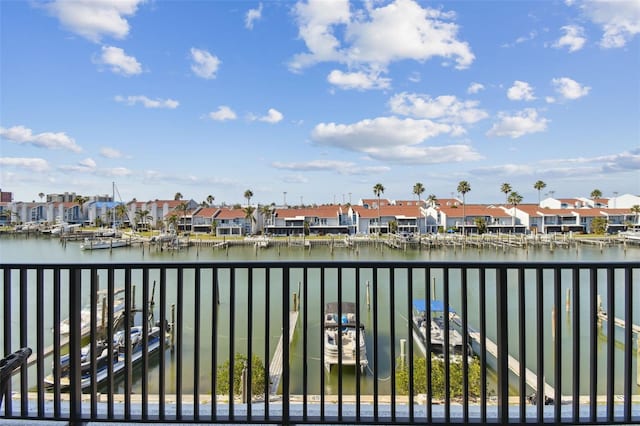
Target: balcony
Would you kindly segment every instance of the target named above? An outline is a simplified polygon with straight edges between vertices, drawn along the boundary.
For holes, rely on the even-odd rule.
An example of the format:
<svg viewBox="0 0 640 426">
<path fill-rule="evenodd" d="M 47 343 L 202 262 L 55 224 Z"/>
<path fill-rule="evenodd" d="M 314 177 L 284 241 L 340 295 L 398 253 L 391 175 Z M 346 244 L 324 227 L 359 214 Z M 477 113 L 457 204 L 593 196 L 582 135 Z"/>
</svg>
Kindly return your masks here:
<svg viewBox="0 0 640 426">
<path fill-rule="evenodd" d="M 73 424 L 85 422 L 244 423 L 294 424 L 534 423 L 640 423 L 640 327 L 639 286 L 640 266 L 637 262 L 594 263 L 388 262 L 321 262 L 230 262 L 107 264 L 3 264 L 0 291 L 0 344 L 7 355 L 27 346 L 34 352 L 8 379 L 0 412 L 4 419 L 59 420 Z M 348 342 L 338 339 L 338 363 L 328 370 L 325 363 L 326 304 L 355 303 L 356 340 L 364 340 L 366 352 L 353 351 L 356 368 L 346 362 Z M 439 318 L 440 340 L 421 338 L 420 319 Z M 130 341 L 118 330 L 130 330 Z M 337 311 L 337 320 L 348 313 Z M 137 321 L 136 315 L 153 321 Z"/>
</svg>

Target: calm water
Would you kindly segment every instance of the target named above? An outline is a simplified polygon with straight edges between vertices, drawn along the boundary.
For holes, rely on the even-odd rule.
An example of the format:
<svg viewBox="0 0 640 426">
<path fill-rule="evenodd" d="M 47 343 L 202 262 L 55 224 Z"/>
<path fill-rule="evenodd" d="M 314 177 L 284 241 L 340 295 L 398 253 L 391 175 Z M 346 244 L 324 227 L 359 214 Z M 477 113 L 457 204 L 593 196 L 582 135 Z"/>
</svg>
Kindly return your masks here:
<svg viewBox="0 0 640 426">
<path fill-rule="evenodd" d="M 430 261 L 635 261 L 640 260 L 640 248 L 600 248 L 581 246 L 562 248 L 499 249 L 473 249 L 401 250 L 368 246 L 355 250 L 343 248 L 314 247 L 310 250 L 298 247 L 259 249 L 252 247 L 232 247 L 228 249 L 192 248 L 176 251 L 159 251 L 155 248 L 128 247 L 109 250 L 81 251 L 78 243 L 68 243 L 65 248 L 55 239 L 32 237 L 28 238 L 3 236 L 0 240 L 0 256 L 4 263 L 85 263 L 166 262 L 240 260 L 413 260 Z M 229 272 L 222 270 L 219 275 L 221 303 L 217 309 L 218 327 L 216 334 L 218 362 L 223 363 L 229 356 L 229 323 L 233 321 L 235 330 L 234 352 L 247 352 L 247 329 L 250 318 L 253 329 L 252 351 L 263 359 L 265 351 L 265 271 L 254 271 L 252 309 L 250 315 L 246 308 L 249 303 L 247 271 L 237 270 L 234 296 L 236 301 L 235 316 L 230 318 Z M 185 307 L 182 328 L 184 335 L 182 392 L 188 393 L 193 390 L 193 368 L 184 368 L 193 364 L 195 309 L 189 308 L 200 303 L 200 393 L 209 393 L 210 387 L 213 295 L 211 270 L 204 268 L 200 271 L 201 283 L 199 295 L 192 284 L 195 280 L 195 270 L 186 270 L 183 289 Z M 307 363 L 309 394 L 320 394 L 320 375 L 325 373 L 325 393 L 337 393 L 337 368 L 329 375 L 320 363 L 322 309 L 320 305 L 320 273 L 309 269 L 307 294 L 309 315 L 307 329 L 309 359 Z M 391 344 L 389 324 L 390 300 L 389 270 L 380 270 L 378 277 L 379 358 L 377 362 L 379 391 L 388 392 L 393 362 L 387 352 Z M 527 366 L 535 372 L 537 363 L 535 343 L 539 332 L 544 334 L 546 381 L 553 384 L 554 364 L 550 320 L 553 301 L 552 286 L 546 286 L 544 293 L 545 330 L 536 330 L 535 303 L 526 303 L 527 332 L 525 337 Z M 571 313 L 565 314 L 564 297 L 573 279 L 568 271 L 562 275 L 561 305 L 563 393 L 571 393 L 573 363 L 581 361 L 581 393 L 589 393 L 588 359 L 575 361 L 572 351 L 573 326 Z M 395 302 L 395 355 L 400 355 L 400 338 L 408 339 L 408 280 L 406 271 L 396 271 L 393 293 Z M 271 354 L 275 349 L 283 327 L 279 311 L 283 297 L 277 270 L 271 277 L 269 348 Z M 509 276 L 510 323 L 509 352 L 518 359 L 517 310 L 517 277 L 513 274 Z M 437 297 L 442 294 L 442 270 L 433 270 L 434 283 L 426 283 L 424 273 L 415 273 L 413 277 L 413 298 L 424 298 L 426 285 L 431 286 Z M 468 277 L 469 323 L 477 328 L 479 290 L 473 270 Z M 585 354 L 589 346 L 588 314 L 587 309 L 589 301 L 585 275 L 581 295 L 581 345 Z M 371 271 L 362 270 L 359 281 L 363 322 L 367 331 L 372 331 L 373 312 L 366 308 L 365 298 L 367 283 L 373 280 Z M 302 372 L 303 358 L 302 316 L 300 317 L 291 351 L 291 361 L 295 371 Z M 496 325 L 490 313 L 495 311 L 493 277 L 487 276 L 487 336 L 495 337 Z M 355 300 L 355 271 L 346 269 L 343 273 L 343 301 Z M 623 357 L 622 344 L 618 343 L 615 350 L 616 392 L 623 392 Z M 460 274 L 456 271 L 450 275 L 450 296 L 453 309 L 460 310 Z M 325 274 L 325 302 L 337 299 L 337 270 Z M 167 392 L 175 391 L 175 353 L 167 352 Z M 599 376 L 605 377 L 606 337 L 599 334 L 598 342 Z M 167 273 L 167 299 L 170 304 L 177 300 L 175 273 Z M 623 282 L 616 277 L 616 316 L 623 317 Z M 373 393 L 373 375 L 371 365 L 361 383 L 363 393 Z M 355 390 L 355 373 L 347 370 L 343 376 L 344 392 Z M 134 272 L 132 281 L 136 286 L 136 304 L 142 303 L 141 277 Z M 294 374 L 291 383 L 292 393 L 303 393 L 301 374 Z M 298 283 L 302 282 L 302 272 L 293 270 L 291 275 L 292 291 L 298 292 Z M 149 381 L 152 393 L 158 386 L 157 360 Z M 599 292 L 606 307 L 605 274 L 599 277 Z M 366 340 L 370 364 L 373 363 L 373 338 L 370 332 Z M 14 347 L 19 345 L 19 324 L 16 317 L 13 329 Z M 45 307 L 45 321 L 48 327 L 53 325 L 50 305 Z M 535 288 L 527 285 L 526 299 L 535 302 Z M 28 276 L 29 294 L 35 294 L 35 276 Z M 640 323 L 640 304 L 634 303 L 634 323 Z M 84 303 L 88 303 L 88 276 L 84 280 L 83 295 Z M 19 290 L 14 286 L 12 304 L 19 307 Z M 634 276 L 634 295 L 640 294 L 640 277 Z M 106 271 L 99 271 L 101 283 L 106 284 Z M 51 333 L 45 333 L 45 345 L 50 345 L 52 338 Z M 63 295 L 62 317 L 66 317 L 67 309 Z M 599 380 L 599 391 L 605 391 L 605 380 Z M 116 273 L 116 282 L 123 282 L 124 275 Z M 35 297 L 29 297 L 29 309 L 34 307 Z M 30 341 L 35 338 L 35 331 L 29 328 Z M 139 391 L 140 379 L 134 385 L 134 392 Z M 152 271 L 150 281 L 160 279 Z M 17 276 L 11 280 L 15 286 L 18 282 Z M 525 276 L 526 281 L 533 280 L 533 276 Z M 31 368 L 32 375 L 35 382 L 35 369 Z"/>
</svg>

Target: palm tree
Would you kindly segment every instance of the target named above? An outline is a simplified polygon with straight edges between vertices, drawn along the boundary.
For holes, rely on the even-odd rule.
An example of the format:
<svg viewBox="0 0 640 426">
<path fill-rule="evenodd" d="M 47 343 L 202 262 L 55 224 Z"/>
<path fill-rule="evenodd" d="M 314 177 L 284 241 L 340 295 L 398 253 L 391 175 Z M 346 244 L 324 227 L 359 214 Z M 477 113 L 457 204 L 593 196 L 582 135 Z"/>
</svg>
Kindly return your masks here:
<svg viewBox="0 0 640 426">
<path fill-rule="evenodd" d="M 180 192 L 178 192 L 174 195 L 174 199 L 175 201 L 180 200 L 184 197 L 183 196 Z"/>
<path fill-rule="evenodd" d="M 425 189 L 422 183 L 418 182 L 414 184 L 413 189 L 413 194 L 417 195 L 418 199 L 418 205 L 420 210 L 418 211 L 421 211 L 421 194 L 424 193 Z M 420 227 L 418 224 L 418 232 L 420 235 Z M 426 216 L 425 218 L 425 227 L 426 225 Z"/>
<path fill-rule="evenodd" d="M 503 183 L 501 186 L 501 192 L 504 193 L 508 204 L 508 199 L 509 193 L 513 192 L 512 191 L 512 188 L 510 184 L 508 183 Z"/>
<path fill-rule="evenodd" d="M 249 205 L 243 209 L 243 211 L 245 215 L 245 219 L 250 221 L 251 226 L 251 230 L 253 230 L 253 225 L 256 221 L 256 219 L 254 215 L 254 213 L 256 209 Z"/>
<path fill-rule="evenodd" d="M 186 231 L 186 224 L 185 220 L 186 212 L 188 208 L 188 204 L 186 202 L 182 202 L 174 209 L 178 212 L 181 212 L 182 218 L 181 222 L 183 226 L 183 230 Z M 178 231 L 178 229 L 175 230 Z"/>
<path fill-rule="evenodd" d="M 259 208 L 259 212 L 261 215 L 263 219 L 263 232 L 264 230 L 264 225 L 267 221 L 267 220 L 272 214 L 272 206 L 270 205 L 264 205 Z"/>
<path fill-rule="evenodd" d="M 87 202 L 89 198 L 87 197 L 80 196 L 76 196 L 74 199 L 74 202 L 80 205 L 80 215 L 82 220 L 84 221 L 83 205 Z"/>
<path fill-rule="evenodd" d="M 457 192 L 461 193 L 463 198 L 463 235 L 465 235 L 466 211 L 465 194 L 469 192 L 470 192 L 471 188 L 469 183 L 466 181 L 460 181 L 457 187 Z"/>
<path fill-rule="evenodd" d="M 166 218 L 168 228 L 171 229 L 175 230 L 176 234 L 178 231 L 178 225 L 179 219 L 177 214 L 173 213 L 172 214 L 171 213 L 167 219 Z"/>
<path fill-rule="evenodd" d="M 377 206 L 378 212 L 378 233 L 380 233 L 381 229 L 381 222 L 380 224 L 381 219 L 380 214 L 380 195 L 384 192 L 385 188 L 384 187 L 381 183 L 374 184 L 373 191 L 376 196 L 378 200 Z"/>
<path fill-rule="evenodd" d="M 214 196 L 210 195 L 209 194 L 206 198 L 206 200 L 209 206 L 211 206 L 214 200 L 215 200 Z"/>
<path fill-rule="evenodd" d="M 146 225 L 147 221 L 152 219 L 152 215 L 151 217 L 150 214 L 149 210 L 139 210 L 135 212 L 136 222 L 136 228 L 138 223 L 144 224 Z"/>
<path fill-rule="evenodd" d="M 640 215 L 640 205 L 636 205 L 638 204 L 634 205 L 630 208 L 632 214 L 633 213 L 635 215 L 636 219 L 634 225 L 638 225 L 638 218 Z"/>
<path fill-rule="evenodd" d="M 546 183 L 540 180 L 538 180 L 534 185 L 534 190 L 535 188 L 538 192 L 538 204 L 540 205 L 540 191 L 546 187 Z"/>
<path fill-rule="evenodd" d="M 602 193 L 599 189 L 595 189 L 591 192 L 590 197 L 594 200 L 602 197 Z"/>
<path fill-rule="evenodd" d="M 127 212 L 126 205 L 121 203 L 115 207 L 115 215 L 120 223 L 121 219 L 127 216 Z"/>
<path fill-rule="evenodd" d="M 516 206 L 522 202 L 523 198 L 521 195 L 514 191 L 509 194 L 507 202 L 513 205 L 512 224 L 513 230 L 515 234 L 515 210 Z"/>
<path fill-rule="evenodd" d="M 437 198 L 435 194 L 431 194 L 427 197 L 427 201 L 428 203 L 431 207 L 435 207 L 437 202 Z"/>
<path fill-rule="evenodd" d="M 254 195 L 253 192 L 249 189 L 247 189 L 244 193 L 244 198 L 248 199 L 247 200 L 247 205 L 250 206 L 251 202 L 250 204 L 251 197 Z"/>
<path fill-rule="evenodd" d="M 41 203 L 45 195 L 44 193 L 40 192 L 38 195 L 41 200 Z"/>
</svg>

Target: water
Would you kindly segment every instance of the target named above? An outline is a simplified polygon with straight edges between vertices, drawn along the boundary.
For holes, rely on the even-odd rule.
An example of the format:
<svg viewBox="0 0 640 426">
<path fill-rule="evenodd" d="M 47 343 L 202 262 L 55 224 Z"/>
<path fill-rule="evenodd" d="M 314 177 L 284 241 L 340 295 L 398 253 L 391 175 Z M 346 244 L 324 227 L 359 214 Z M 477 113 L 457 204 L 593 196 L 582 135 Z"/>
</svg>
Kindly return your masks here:
<svg viewBox="0 0 640 426">
<path fill-rule="evenodd" d="M 327 246 L 308 248 L 286 247 L 257 250 L 252 246 L 223 249 L 193 247 L 177 251 L 160 251 L 155 248 L 128 247 L 109 250 L 82 251 L 77 243 L 70 242 L 65 246 L 47 237 L 21 237 L 1 236 L 0 255 L 3 263 L 92 263 L 159 262 L 202 262 L 200 291 L 197 295 L 193 285 L 183 285 L 184 315 L 182 326 L 184 337 L 183 348 L 182 391 L 187 394 L 193 390 L 193 369 L 184 367 L 193 365 L 195 309 L 189 307 L 200 304 L 200 375 L 198 381 L 201 393 L 209 393 L 211 388 L 212 330 L 210 326 L 213 308 L 212 273 L 206 266 L 207 261 L 242 260 L 276 261 L 281 260 L 335 260 L 506 261 L 637 261 L 640 257 L 640 248 L 615 246 L 603 249 L 589 246 L 572 246 L 568 248 L 490 249 L 470 249 L 402 250 L 364 245 L 357 250 L 342 248 L 331 249 Z M 237 303 L 233 319 L 230 313 L 229 272 L 221 269 L 219 278 L 221 303 L 217 309 L 218 327 L 216 335 L 218 365 L 229 358 L 229 323 L 233 321 L 235 331 L 234 352 L 247 352 L 247 329 L 250 317 L 253 329 L 252 352 L 265 359 L 265 310 L 264 271 L 256 270 L 253 275 L 253 300 L 248 300 L 247 270 L 236 270 L 235 299 Z M 320 394 L 320 375 L 325 374 L 325 394 L 335 394 L 338 390 L 337 368 L 329 375 L 320 363 L 322 308 L 320 304 L 320 277 L 318 271 L 312 269 L 307 272 L 309 315 L 307 327 L 308 355 L 308 394 Z M 379 393 L 389 393 L 393 361 L 387 352 L 390 345 L 390 299 L 389 270 L 380 270 L 378 278 L 379 357 L 377 361 Z M 535 372 L 537 364 L 535 343 L 539 332 L 543 332 L 545 349 L 545 378 L 553 385 L 553 358 L 550 319 L 553 302 L 552 288 L 546 285 L 544 295 L 545 330 L 536 330 L 535 303 L 526 303 L 526 365 Z M 563 393 L 571 393 L 573 364 L 581 362 L 581 394 L 589 393 L 588 359 L 574 360 L 572 350 L 573 326 L 571 313 L 564 315 L 564 297 L 572 281 L 570 270 L 561 276 L 561 299 L 562 371 Z M 395 323 L 396 338 L 394 344 L 396 358 L 400 353 L 400 339 L 408 336 L 408 300 L 407 271 L 398 271 L 394 277 Z M 279 311 L 282 297 L 279 272 L 272 272 L 268 342 L 271 356 L 276 346 L 283 326 Z M 295 337 L 290 350 L 294 374 L 290 384 L 292 393 L 302 393 L 303 345 L 302 320 L 300 316 Z M 509 352 L 518 359 L 517 310 L 517 279 L 515 271 L 509 271 L 509 324 Z M 373 311 L 365 309 L 366 282 L 373 282 L 372 271 L 362 270 L 359 282 L 362 321 L 367 331 L 366 340 L 369 362 L 373 362 Z M 468 277 L 469 324 L 478 328 L 479 292 L 477 274 L 471 271 Z M 581 346 L 583 353 L 587 353 L 590 336 L 588 328 L 588 287 L 581 287 Z M 496 324 L 490 312 L 495 312 L 493 277 L 487 276 L 487 335 L 495 340 Z M 355 271 L 346 269 L 342 274 L 343 301 L 355 301 Z M 615 346 L 615 393 L 622 393 L 624 363 L 621 343 Z M 325 272 L 325 302 L 337 300 L 337 270 Z M 176 353 L 166 351 L 167 392 L 175 392 Z M 460 272 L 455 270 L 450 276 L 450 300 L 454 309 L 460 311 Z M 606 336 L 600 335 L 598 339 L 599 377 L 606 377 Z M 426 286 L 424 272 L 413 275 L 413 298 L 424 298 Z M 176 276 L 170 270 L 167 275 L 167 300 L 169 304 L 177 302 Z M 624 317 L 624 288 L 616 276 L 616 317 Z M 371 365 L 360 383 L 363 394 L 373 394 L 373 377 Z M 352 393 L 355 389 L 355 374 L 347 369 L 343 374 L 343 392 Z M 155 359 L 148 381 L 152 393 L 158 389 L 158 363 Z M 442 270 L 433 270 L 435 285 L 432 289 L 438 297 L 442 295 Z M 137 286 L 136 303 L 142 303 L 142 276 L 133 272 L 132 281 Z M 298 292 L 298 283 L 303 281 L 301 271 L 292 271 L 291 290 Z M 598 291 L 606 308 L 605 275 L 599 277 Z M 19 322 L 15 316 L 12 347 L 19 347 Z M 19 313 L 19 291 L 16 286 L 12 292 L 14 312 Z M 185 270 L 184 283 L 194 283 L 196 270 Z M 640 323 L 640 304 L 634 302 L 633 323 Z M 83 303 L 88 303 L 88 274 L 83 280 Z M 45 323 L 52 326 L 51 306 L 45 303 Z M 526 300 L 535 301 L 534 286 L 526 286 Z M 35 290 L 35 276 L 28 276 L 29 294 Z M 634 276 L 634 294 L 640 294 L 640 277 Z M 63 287 L 62 318 L 68 313 Z M 140 377 L 134 382 L 133 392 L 140 392 L 141 381 Z M 599 393 L 606 390 L 605 380 L 598 380 Z M 35 309 L 35 296 L 28 299 L 28 309 Z M 102 284 L 106 283 L 106 271 L 98 271 Z M 45 333 L 45 347 L 51 343 L 51 333 Z M 116 271 L 116 282 L 123 282 L 125 277 Z M 29 341 L 34 341 L 35 331 L 29 328 Z M 160 279 L 152 270 L 149 282 Z M 250 316 L 246 308 L 250 301 L 252 305 Z M 30 375 L 35 385 L 35 368 Z M 45 366 L 51 365 L 51 359 L 46 359 Z M 18 283 L 18 275 L 11 282 Z M 633 391 L 640 394 L 640 386 Z M 0 291 L 0 304 L 4 293 Z"/>
</svg>

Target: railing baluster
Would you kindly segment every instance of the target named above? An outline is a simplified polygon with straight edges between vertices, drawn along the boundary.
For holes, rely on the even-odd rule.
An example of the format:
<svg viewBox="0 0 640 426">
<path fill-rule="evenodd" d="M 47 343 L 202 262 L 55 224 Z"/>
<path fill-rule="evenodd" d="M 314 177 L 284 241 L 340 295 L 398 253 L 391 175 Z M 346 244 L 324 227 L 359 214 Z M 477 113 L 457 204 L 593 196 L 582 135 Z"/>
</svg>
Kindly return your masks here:
<svg viewBox="0 0 640 426">
<path fill-rule="evenodd" d="M 282 422 L 283 426 L 288 425 L 290 420 L 290 376 L 290 357 L 289 344 L 290 326 L 289 319 L 291 290 L 290 292 L 290 268 L 286 266 L 282 268 L 283 278 L 282 292 L 283 308 L 282 312 L 283 328 L 283 348 L 282 369 L 283 373 L 282 380 Z"/>
<path fill-rule="evenodd" d="M 633 328 L 633 299 L 633 275 L 630 267 L 624 268 L 625 281 L 625 334 L 624 371 L 628 372 L 624 376 L 624 422 L 631 422 L 632 408 L 632 379 L 631 379 L 633 368 L 632 364 L 633 336 L 632 330 Z M 640 335 L 638 335 L 638 343 L 640 346 Z M 640 372 L 635 373 L 640 375 Z"/>
<path fill-rule="evenodd" d="M 194 320 L 193 335 L 194 339 L 193 358 L 193 411 L 193 417 L 196 421 L 200 419 L 200 367 L 200 362 L 201 318 L 201 268 L 197 266 L 194 270 Z"/>
<path fill-rule="evenodd" d="M 537 343 L 537 381 L 536 398 L 537 422 L 541 424 L 544 420 L 544 410 L 546 395 L 545 390 L 544 353 L 544 329 L 545 325 L 544 316 L 544 298 L 543 300 L 544 270 L 540 267 L 536 267 L 536 306 L 537 310 L 536 317 Z"/>
<path fill-rule="evenodd" d="M 355 297 L 356 309 L 355 313 L 356 331 L 356 391 L 356 400 L 355 404 L 356 416 L 356 422 L 360 422 L 361 414 L 361 383 L 362 374 L 360 352 L 359 345 L 362 331 L 360 327 L 361 321 L 360 285 L 360 268 L 355 268 Z"/>
<path fill-rule="evenodd" d="M 115 332 L 114 325 L 114 303 L 115 288 L 114 267 L 110 266 L 108 269 L 107 289 L 107 312 L 107 333 L 108 365 L 107 369 L 108 373 L 107 382 L 107 414 L 108 418 L 114 418 L 114 381 L 113 366 L 117 358 L 114 358 L 114 336 Z M 117 353 L 115 356 L 118 357 Z"/>
<path fill-rule="evenodd" d="M 28 346 L 28 286 L 27 282 L 28 274 L 27 268 L 20 268 L 20 288 L 19 292 L 20 296 L 20 347 L 23 348 Z M 28 376 L 26 368 L 21 368 L 20 375 L 20 389 L 21 415 L 25 417 L 28 416 L 29 403 L 28 394 Z"/>
<path fill-rule="evenodd" d="M 487 423 L 487 366 L 486 323 L 486 269 L 482 267 L 478 269 L 480 281 L 479 282 L 479 294 L 480 292 L 479 302 L 480 344 L 481 391 L 480 422 Z"/>
<path fill-rule="evenodd" d="M 8 355 L 13 352 L 12 343 L 12 335 L 11 331 L 12 321 L 12 314 L 11 303 L 12 299 L 11 284 L 12 283 L 11 276 L 12 270 L 6 267 L 3 271 L 4 292 L 3 299 L 4 306 L 3 307 L 4 317 L 3 321 L 4 345 L 4 354 Z M 2 399 L 6 418 L 13 416 L 11 392 L 12 388 L 11 383 L 9 379 L 5 394 Z M 4 389 L 0 389 L 1 393 Z"/>
<path fill-rule="evenodd" d="M 342 309 L 342 268 L 337 268 L 337 306 L 338 304 L 337 317 L 338 326 L 336 335 L 338 346 L 338 359 L 337 363 L 338 373 L 338 421 L 342 422 L 342 412 L 343 406 L 342 402 L 343 398 L 342 362 L 343 356 L 343 345 L 340 326 L 343 314 Z"/>
<path fill-rule="evenodd" d="M 450 424 L 451 416 L 451 398 L 450 365 L 450 339 L 451 337 L 449 328 L 450 326 L 450 317 L 449 319 L 450 305 L 449 295 L 450 287 L 450 269 L 443 269 L 443 303 L 444 337 L 443 347 L 444 359 L 444 394 L 445 398 L 444 403 L 445 417 L 444 421 Z"/>
<path fill-rule="evenodd" d="M 265 375 L 264 379 L 265 387 L 264 416 L 265 420 L 269 420 L 270 416 L 269 408 L 270 388 L 269 376 L 270 368 L 270 315 L 271 297 L 270 286 L 271 268 L 267 267 L 265 270 L 265 314 L 264 321 L 265 325 L 264 332 L 265 348 L 264 352 L 265 366 Z"/>
<path fill-rule="evenodd" d="M 247 365 L 247 379 L 246 384 L 247 388 L 244 391 L 247 398 L 246 402 L 247 420 L 252 420 L 252 359 L 253 349 L 252 344 L 253 324 L 253 267 L 248 267 L 247 288 L 247 314 L 248 318 L 247 325 L 247 356 L 248 360 Z M 244 382 L 241 386 L 245 386 Z"/>
<path fill-rule="evenodd" d="M 463 423 L 469 423 L 469 364 L 468 360 L 469 356 L 468 349 L 469 344 L 468 307 L 468 269 L 464 266 L 461 270 L 461 297 L 462 333 L 462 345 L 463 387 Z"/>
<path fill-rule="evenodd" d="M 183 417 L 183 400 L 182 377 L 183 368 L 184 326 L 184 274 L 185 268 L 180 266 L 176 269 L 177 274 L 176 299 L 176 316 L 175 321 L 177 324 L 175 332 L 175 346 L 174 350 L 176 354 L 176 375 L 175 388 L 176 410 L 176 419 L 181 420 Z"/>
<path fill-rule="evenodd" d="M 615 370 L 614 366 L 615 328 L 615 277 L 614 279 L 615 269 L 610 266 L 606 268 L 607 274 L 607 334 L 607 417 L 607 421 L 613 422 L 614 418 L 614 396 Z"/>
<path fill-rule="evenodd" d="M 234 379 L 233 375 L 235 370 L 235 296 L 235 269 L 230 267 L 229 272 L 230 276 L 229 281 L 229 348 L 228 357 L 229 355 L 228 400 L 228 417 L 232 422 L 234 419 Z"/>
<path fill-rule="evenodd" d="M 572 270 L 573 304 L 573 360 L 573 389 L 572 406 L 573 410 L 572 417 L 573 417 L 572 421 L 576 423 L 579 422 L 580 394 L 580 377 L 582 357 L 581 358 L 580 335 L 580 314 L 581 310 L 580 305 L 580 288 L 579 269 L 575 266 Z"/>
<path fill-rule="evenodd" d="M 41 267 L 37 267 L 37 287 L 36 292 L 37 314 L 37 328 L 36 332 L 37 348 L 36 379 L 38 384 L 44 383 L 44 332 L 45 328 L 44 323 L 44 269 Z M 45 413 L 44 392 L 44 386 L 37 386 L 37 416 L 43 418 Z"/>
<path fill-rule="evenodd" d="M 167 273 L 166 266 L 162 266 L 159 271 L 160 275 L 159 277 L 160 283 L 159 293 L 160 321 L 163 331 L 160 342 L 159 371 L 158 398 L 159 396 L 158 407 L 158 420 L 165 420 L 166 408 L 165 402 L 166 398 L 166 382 L 165 363 L 166 339 L 164 333 L 168 323 L 166 315 L 167 302 L 166 291 L 166 271 Z M 170 327 L 174 327 L 172 323 Z M 171 333 L 173 333 L 173 329 L 171 329 Z"/>
<path fill-rule="evenodd" d="M 302 315 L 303 345 L 303 420 L 308 421 L 308 365 L 307 360 L 309 355 L 308 352 L 308 268 L 303 268 L 303 299 L 302 303 L 303 307 Z"/>
<path fill-rule="evenodd" d="M 98 337 L 97 326 L 97 312 L 99 300 L 98 299 L 98 288 L 99 284 L 98 277 L 98 272 L 96 268 L 91 268 L 90 285 L 90 353 L 90 360 L 91 364 L 90 369 L 91 385 L 90 383 L 91 405 L 90 410 L 92 418 L 97 415 L 97 407 L 98 385 L 96 378 L 97 374 L 97 343 Z"/>
<path fill-rule="evenodd" d="M 406 361 L 408 366 L 409 376 L 408 402 L 409 412 L 409 422 L 413 424 L 415 420 L 414 399 L 415 397 L 413 388 L 414 378 L 413 329 L 413 317 L 412 313 L 413 307 L 413 268 L 407 268 L 407 334 L 408 356 Z"/>
<path fill-rule="evenodd" d="M 396 358 L 395 351 L 395 344 L 396 340 L 395 333 L 395 268 L 391 267 L 389 270 L 389 308 L 390 330 L 390 342 L 389 346 L 390 350 L 390 360 L 391 368 L 390 377 L 391 385 L 390 383 L 391 413 L 391 421 L 396 423 L 396 400 L 395 377 Z"/>
<path fill-rule="evenodd" d="M 81 268 L 76 266 L 69 270 L 69 338 L 69 364 L 70 408 L 69 419 L 71 423 L 76 424 L 80 422 L 82 418 L 82 406 L 81 397 L 82 393 L 81 380 L 81 338 L 80 334 L 81 320 L 80 316 L 81 298 Z"/>
<path fill-rule="evenodd" d="M 124 378 L 124 416 L 125 420 L 131 420 L 132 368 L 132 348 L 131 329 L 133 326 L 133 314 L 134 316 L 133 304 L 136 302 L 133 300 L 131 276 L 131 268 L 126 267 L 124 271 L 125 279 L 125 313 L 123 335 L 125 371 Z"/>
<path fill-rule="evenodd" d="M 426 338 L 426 363 L 427 397 L 427 423 L 431 424 L 433 421 L 433 403 L 432 357 L 431 355 L 432 351 L 430 332 L 426 332 L 429 337 Z M 435 296 L 431 294 L 431 286 L 432 272 L 431 268 L 427 268 L 425 280 L 425 299 L 426 319 L 428 322 L 426 330 L 429 331 L 431 326 L 432 315 L 431 310 L 431 299 Z"/>
<path fill-rule="evenodd" d="M 598 383 L 597 378 L 598 373 L 597 362 L 597 352 L 598 324 L 599 320 L 598 315 L 597 288 L 598 277 L 597 274 L 597 269 L 594 265 L 589 268 L 590 280 L 589 279 L 590 288 L 590 352 L 590 403 L 590 422 L 595 423 L 597 418 L 597 387 Z"/>
<path fill-rule="evenodd" d="M 148 356 L 149 341 L 148 337 L 149 333 L 149 321 L 146 319 L 153 317 L 155 320 L 154 311 L 153 313 L 154 307 L 151 303 L 151 300 L 149 294 L 149 268 L 142 269 L 142 296 L 143 330 L 142 367 L 142 373 L 141 416 L 142 420 L 148 420 L 148 404 L 149 388 L 148 384 L 149 380 L 149 354 Z M 158 338 L 163 339 L 164 333 L 164 329 L 161 324 Z M 155 324 L 151 324 L 152 328 Z"/>
<path fill-rule="evenodd" d="M 507 302 L 508 298 L 507 285 L 507 271 L 506 267 L 498 267 L 496 270 L 496 306 L 497 328 L 497 372 L 498 390 L 497 394 L 498 398 L 498 423 L 509 423 L 509 398 L 508 341 L 508 317 Z"/>
<path fill-rule="evenodd" d="M 525 273 L 524 268 L 518 268 L 518 341 L 519 363 L 519 421 L 523 424 L 526 420 L 526 356 L 525 339 L 526 335 L 525 320 Z"/>
<path fill-rule="evenodd" d="M 60 329 L 59 325 L 61 322 L 61 287 L 60 283 L 61 277 L 61 271 L 59 267 L 55 267 L 53 270 L 53 352 L 53 377 L 54 381 L 53 398 L 53 404 L 54 408 L 53 413 L 54 418 L 61 418 L 61 393 L 60 378 L 61 374 L 60 367 Z"/>
<path fill-rule="evenodd" d="M 379 371 L 378 366 L 379 362 L 378 339 L 378 273 L 379 271 L 377 267 L 373 267 L 373 272 L 373 342 L 374 366 L 373 370 L 374 374 L 373 397 L 374 422 L 379 422 Z"/>
<path fill-rule="evenodd" d="M 562 369 L 561 346 L 562 339 L 561 330 L 560 312 L 561 296 L 561 268 L 554 268 L 553 286 L 554 290 L 553 302 L 555 315 L 554 319 L 555 323 L 555 328 L 554 332 L 555 336 L 554 347 L 554 374 L 555 378 L 554 395 L 554 420 L 556 424 L 560 424 L 561 418 L 562 390 Z"/>
</svg>

